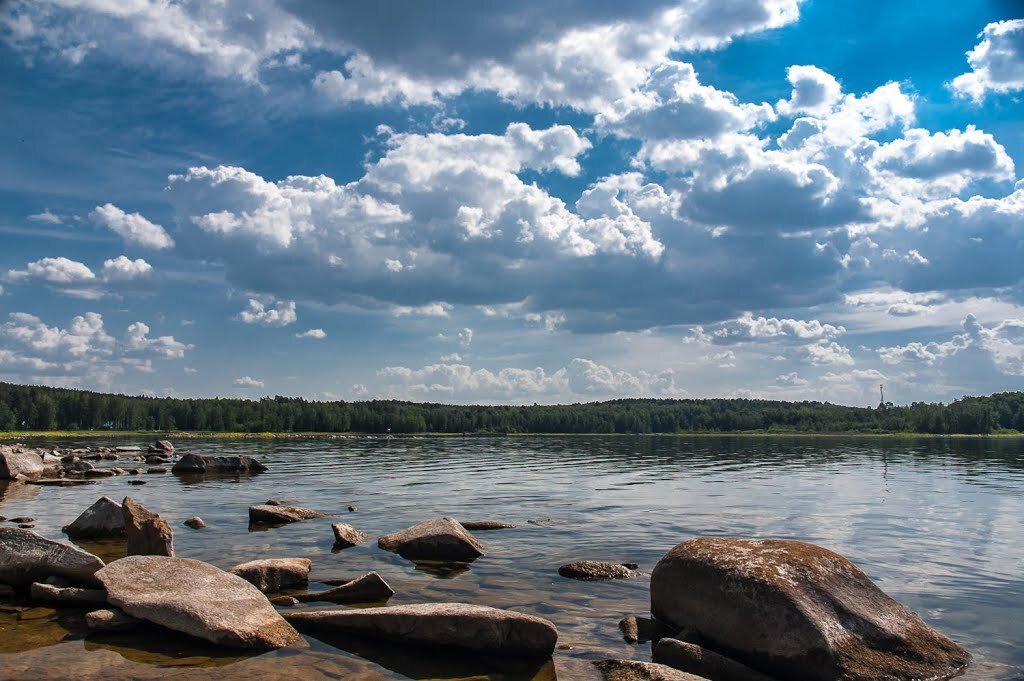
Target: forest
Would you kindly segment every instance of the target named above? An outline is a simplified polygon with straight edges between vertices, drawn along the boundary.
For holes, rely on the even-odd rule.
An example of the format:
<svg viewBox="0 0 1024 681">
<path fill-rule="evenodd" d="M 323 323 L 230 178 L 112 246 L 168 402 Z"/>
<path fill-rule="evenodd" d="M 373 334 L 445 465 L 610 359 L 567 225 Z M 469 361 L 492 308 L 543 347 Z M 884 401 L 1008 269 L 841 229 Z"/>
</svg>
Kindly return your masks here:
<svg viewBox="0 0 1024 681">
<path fill-rule="evenodd" d="M 903 407 L 887 403 L 871 408 L 842 406 L 824 402 L 791 402 L 751 399 L 627 399 L 563 405 L 502 406 L 453 405 L 386 400 L 358 401 L 318 401 L 278 396 L 259 399 L 186 399 L 106 394 L 81 390 L 0 383 L 0 430 L 73 430 L 233 432 L 484 433 L 705 433 L 726 432 L 991 434 L 1024 430 L 1024 392 L 999 393 L 986 397 L 965 397 L 947 404 L 918 402 Z"/>
</svg>

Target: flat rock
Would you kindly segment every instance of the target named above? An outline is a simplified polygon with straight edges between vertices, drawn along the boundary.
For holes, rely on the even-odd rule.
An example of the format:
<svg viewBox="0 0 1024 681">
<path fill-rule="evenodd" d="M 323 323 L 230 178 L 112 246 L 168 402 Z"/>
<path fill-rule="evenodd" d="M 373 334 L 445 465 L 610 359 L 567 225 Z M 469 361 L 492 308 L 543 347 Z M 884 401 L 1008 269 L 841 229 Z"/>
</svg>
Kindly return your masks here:
<svg viewBox="0 0 1024 681">
<path fill-rule="evenodd" d="M 357 530 L 350 525 L 343 523 L 333 523 L 332 528 L 335 539 L 334 548 L 349 548 L 357 545 L 366 539 L 367 535 Z"/>
<path fill-rule="evenodd" d="M 85 615 L 85 621 L 87 628 L 91 631 L 101 632 L 127 630 L 133 629 L 142 623 L 142 620 L 132 617 L 117 609 L 103 609 L 90 612 Z"/>
<path fill-rule="evenodd" d="M 560 576 L 585 581 L 596 581 L 627 578 L 637 576 L 637 572 L 626 565 L 618 563 L 584 560 L 574 562 L 561 566 L 558 571 Z"/>
<path fill-rule="evenodd" d="M 754 670 L 730 658 L 692 643 L 670 638 L 662 638 L 654 648 L 653 658 L 655 662 L 688 672 L 701 675 L 719 681 L 773 681 L 771 677 Z"/>
<path fill-rule="evenodd" d="M 46 539 L 30 530 L 14 528 L 0 528 L 0 582 L 18 586 L 26 586 L 54 575 L 62 576 L 88 584 L 96 584 L 95 573 L 104 566 L 103 561 L 94 555 L 71 546 Z"/>
<path fill-rule="evenodd" d="M 450 518 L 438 518 L 418 523 L 400 532 L 379 537 L 378 545 L 381 549 L 397 553 L 405 558 L 412 560 L 427 560 L 468 562 L 484 555 L 483 545 L 456 521 Z"/>
<path fill-rule="evenodd" d="M 122 503 L 122 512 L 127 538 L 127 552 L 128 556 L 137 555 L 173 556 L 173 534 L 169 524 L 157 514 L 150 511 L 130 497 L 125 497 Z"/>
<path fill-rule="evenodd" d="M 117 475 L 117 471 L 114 469 L 106 469 L 95 468 L 84 471 L 83 475 L 88 478 L 98 478 L 113 477 Z"/>
<path fill-rule="evenodd" d="M 123 453 L 140 452 L 142 447 L 136 446 L 118 446 L 114 448 L 114 452 Z"/>
<path fill-rule="evenodd" d="M 42 478 L 38 479 L 29 479 L 24 482 L 31 485 L 67 487 L 96 484 L 95 480 L 60 478 Z"/>
<path fill-rule="evenodd" d="M 299 642 L 300 636 L 277 612 L 262 593 L 247 581 L 203 562 L 188 559 L 159 556 L 131 556 L 113 562 L 95 574 L 106 589 L 109 602 L 131 616 L 218 644 L 235 647 L 262 649 L 280 648 Z"/>
<path fill-rule="evenodd" d="M 663 665 L 643 662 L 632 660 L 615 660 L 609 659 L 594 661 L 594 664 L 603 677 L 604 681 L 707 681 L 702 677 L 697 676 Z M 715 681 L 719 681 L 716 677 Z"/>
<path fill-rule="evenodd" d="M 162 466 L 149 466 L 146 471 L 147 474 L 164 474 L 168 472 L 168 469 Z"/>
<path fill-rule="evenodd" d="M 73 522 L 63 527 L 62 531 L 73 539 L 84 539 L 118 537 L 126 536 L 123 512 L 121 505 L 108 497 L 103 496 L 89 507 Z"/>
<path fill-rule="evenodd" d="M 256 560 L 237 565 L 227 571 L 241 577 L 255 586 L 263 593 L 275 593 L 289 589 L 304 586 L 308 583 L 311 561 L 304 558 L 277 558 Z"/>
<path fill-rule="evenodd" d="M 496 521 L 459 521 L 463 528 L 468 531 L 487 531 L 505 529 L 513 529 L 518 527 L 514 524 Z"/>
<path fill-rule="evenodd" d="M 172 471 L 176 473 L 241 472 L 260 472 L 268 470 L 266 466 L 252 457 L 244 455 L 238 456 L 213 456 L 193 454 L 186 454 L 173 466 Z"/>
<path fill-rule="evenodd" d="M 886 679 L 890 681 L 945 678 L 959 673 L 970 662 L 969 652 L 927 626 L 917 615 L 882 592 L 863 572 L 841 555 L 814 545 L 795 541 L 704 537 L 681 543 L 668 552 L 655 567 L 651 581 L 651 613 L 656 619 L 674 627 L 691 629 L 704 646 L 768 675 L 795 681 L 820 681 L 840 679 Z"/>
<path fill-rule="evenodd" d="M 71 604 L 85 604 L 105 603 L 107 599 L 105 590 L 99 589 L 92 589 L 72 587 L 59 587 L 44 583 L 35 582 L 30 585 L 30 595 L 33 599 L 38 600 Z"/>
<path fill-rule="evenodd" d="M 328 517 L 327 514 L 301 507 L 280 505 L 275 506 L 269 505 L 257 505 L 249 508 L 249 524 L 285 524 L 304 520 Z"/>
<path fill-rule="evenodd" d="M 511 611 L 458 603 L 435 603 L 429 604 L 359 609 L 327 610 L 284 613 L 285 619 L 304 630 L 344 633 L 399 643 L 451 647 L 492 654 L 544 658 L 552 655 L 557 639 L 557 632 L 553 624 L 544 619 Z"/>
<path fill-rule="evenodd" d="M 37 477 L 43 474 L 44 466 L 40 456 L 32 452 L 15 451 L 12 447 L 0 446 L 0 479 L 17 479 L 19 475 L 29 477 Z"/>
<path fill-rule="evenodd" d="M 323 591 L 296 595 L 296 599 L 301 602 L 312 602 L 321 601 L 341 604 L 360 603 L 369 603 L 388 600 L 395 592 L 377 572 L 370 572 L 358 578 L 341 583 L 334 588 Z"/>
</svg>

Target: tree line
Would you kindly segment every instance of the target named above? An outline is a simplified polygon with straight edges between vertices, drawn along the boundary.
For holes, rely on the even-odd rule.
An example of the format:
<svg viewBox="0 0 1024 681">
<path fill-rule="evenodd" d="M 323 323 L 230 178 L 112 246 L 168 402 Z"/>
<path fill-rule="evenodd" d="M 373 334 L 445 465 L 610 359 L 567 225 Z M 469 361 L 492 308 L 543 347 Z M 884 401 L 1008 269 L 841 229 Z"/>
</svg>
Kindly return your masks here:
<svg viewBox="0 0 1024 681">
<path fill-rule="evenodd" d="M 903 407 L 887 403 L 874 408 L 851 407 L 822 402 L 791 402 L 749 399 L 625 399 L 588 403 L 521 406 L 453 405 L 386 400 L 358 401 L 318 401 L 278 396 L 259 399 L 185 399 L 107 394 L 81 390 L 0 383 L 0 430 L 67 430 L 252 432 L 471 433 L 703 433 L 727 432 L 810 433 L 874 433 L 987 434 L 1003 431 L 1024 431 L 1024 392 L 1000 393 L 985 397 L 965 397 L 948 404 L 918 402 Z"/>
</svg>

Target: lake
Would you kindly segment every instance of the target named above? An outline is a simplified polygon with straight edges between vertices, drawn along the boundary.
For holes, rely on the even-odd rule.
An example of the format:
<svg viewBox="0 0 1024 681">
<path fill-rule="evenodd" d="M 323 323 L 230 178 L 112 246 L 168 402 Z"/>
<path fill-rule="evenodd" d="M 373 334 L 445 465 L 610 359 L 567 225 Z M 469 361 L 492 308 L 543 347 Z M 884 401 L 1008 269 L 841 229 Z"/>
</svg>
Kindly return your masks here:
<svg viewBox="0 0 1024 681">
<path fill-rule="evenodd" d="M 177 440 L 177 453 L 253 454 L 270 468 L 255 476 L 205 478 L 145 474 L 146 486 L 129 486 L 126 477 L 105 478 L 92 485 L 63 488 L 0 484 L 0 516 L 34 516 L 37 533 L 63 539 L 61 529 L 100 496 L 132 497 L 168 520 L 175 532 L 175 554 L 223 567 L 266 557 L 307 557 L 313 561 L 310 590 L 326 588 L 316 581 L 378 571 L 397 592 L 389 604 L 452 600 L 506 608 L 546 617 L 559 628 L 561 649 L 548 664 L 522 667 L 488 659 L 465 660 L 396 652 L 384 647 L 347 651 L 307 636 L 308 646 L 252 656 L 211 648 L 173 634 L 84 636 L 80 611 L 0 605 L 0 677 L 7 679 L 119 678 L 358 679 L 451 678 L 560 680 L 592 678 L 589 661 L 611 656 L 650 660 L 651 646 L 625 644 L 616 624 L 623 616 L 648 614 L 648 577 L 606 582 L 579 582 L 558 576 L 559 565 L 581 559 L 637 562 L 647 574 L 669 547 L 698 535 L 792 538 L 817 543 L 849 557 L 885 591 L 974 653 L 975 662 L 965 679 L 1024 679 L 1024 440 L 1008 439 L 638 437 L 466 437 L 243 440 Z M 465 520 L 498 520 L 518 524 L 515 529 L 474 533 L 486 544 L 487 554 L 459 573 L 422 567 L 378 549 L 374 542 L 335 552 L 330 522 L 344 521 L 375 537 L 442 514 Z M 273 498 L 336 515 L 257 532 L 248 529 L 247 507 Z M 26 441 L 34 446 L 146 445 L 145 439 Z M 124 549 L 116 545 L 82 545 L 109 560 Z M 181 526 L 191 516 L 200 515 L 209 527 L 197 531 Z"/>
</svg>

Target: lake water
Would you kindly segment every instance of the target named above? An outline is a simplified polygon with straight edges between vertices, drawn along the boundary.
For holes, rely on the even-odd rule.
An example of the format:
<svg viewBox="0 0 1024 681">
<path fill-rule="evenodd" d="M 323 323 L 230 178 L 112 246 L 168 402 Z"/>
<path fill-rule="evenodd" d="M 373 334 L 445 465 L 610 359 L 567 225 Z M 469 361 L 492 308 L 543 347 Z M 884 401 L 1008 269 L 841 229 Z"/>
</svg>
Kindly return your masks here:
<svg viewBox="0 0 1024 681">
<path fill-rule="evenodd" d="M 103 494 L 118 500 L 128 494 L 167 519 L 175 530 L 175 554 L 224 567 L 264 557 L 309 557 L 313 563 L 310 590 L 326 588 L 316 581 L 378 571 L 397 592 L 389 604 L 435 601 L 465 602 L 513 609 L 545 617 L 559 628 L 561 649 L 548 664 L 521 667 L 494 660 L 466 660 L 372 647 L 350 652 L 310 637 L 307 646 L 253 656 L 212 649 L 162 630 L 136 635 L 84 636 L 80 611 L 0 605 L 0 677 L 7 679 L 73 678 L 362 679 L 446 678 L 555 680 L 594 678 L 589 661 L 606 657 L 650 659 L 651 645 L 626 645 L 617 627 L 620 617 L 647 614 L 649 578 L 587 583 L 560 578 L 557 567 L 579 558 L 635 562 L 647 573 L 671 546 L 698 535 L 790 538 L 813 542 L 842 553 L 864 570 L 881 588 L 973 652 L 976 662 L 965 678 L 1024 679 L 1024 440 L 819 438 L 641 437 L 432 438 L 176 441 L 177 452 L 252 454 L 270 466 L 267 473 L 240 478 L 192 479 L 169 475 L 145 475 L 148 485 L 130 486 L 126 477 L 107 478 L 87 486 L 63 488 L 0 484 L 0 516 L 34 516 L 37 533 L 62 539 L 60 528 Z M 499 520 L 518 524 L 516 529 L 477 533 L 488 553 L 458 574 L 425 569 L 377 548 L 375 541 L 334 553 L 330 522 L 341 520 L 375 537 L 442 514 L 465 520 Z M 312 520 L 263 531 L 248 531 L 247 507 L 274 498 L 334 514 L 334 519 Z M 30 442 L 52 446 L 145 443 L 110 440 Z M 109 559 L 123 552 L 123 545 L 85 546 Z M 209 528 L 195 532 L 180 525 L 193 514 L 203 517 Z"/>
</svg>

